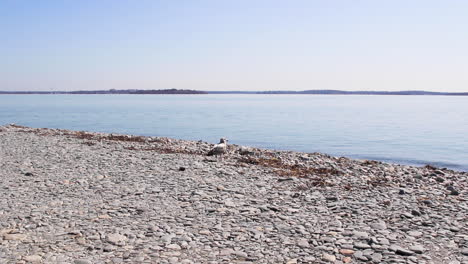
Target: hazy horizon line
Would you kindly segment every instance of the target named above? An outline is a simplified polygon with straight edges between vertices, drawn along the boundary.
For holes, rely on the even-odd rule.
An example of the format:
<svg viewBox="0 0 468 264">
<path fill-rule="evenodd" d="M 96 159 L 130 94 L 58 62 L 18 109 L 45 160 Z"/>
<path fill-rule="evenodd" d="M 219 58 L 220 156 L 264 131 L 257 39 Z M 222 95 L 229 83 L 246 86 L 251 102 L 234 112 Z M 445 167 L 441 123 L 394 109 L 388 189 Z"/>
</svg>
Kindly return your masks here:
<svg viewBox="0 0 468 264">
<path fill-rule="evenodd" d="M 317 89 L 295 90 L 258 90 L 254 91 L 250 90 L 205 90 L 189 89 L 167 88 L 165 89 L 100 89 L 84 90 L 86 89 L 78 90 L 0 90 L 0 94 L 50 94 L 59 93 L 63 94 L 90 93 L 114 93 L 125 92 L 129 93 L 134 92 L 140 92 L 175 91 L 184 91 L 197 93 L 201 92 L 206 93 L 227 93 L 264 94 L 299 93 L 326 93 L 330 94 L 337 93 L 345 94 L 366 93 L 382 94 L 405 93 L 413 93 L 417 94 L 421 93 L 430 94 L 441 94 L 468 95 L 468 91 L 464 92 L 445 92 L 430 90 L 358 90 L 351 90 L 329 89 Z"/>
</svg>

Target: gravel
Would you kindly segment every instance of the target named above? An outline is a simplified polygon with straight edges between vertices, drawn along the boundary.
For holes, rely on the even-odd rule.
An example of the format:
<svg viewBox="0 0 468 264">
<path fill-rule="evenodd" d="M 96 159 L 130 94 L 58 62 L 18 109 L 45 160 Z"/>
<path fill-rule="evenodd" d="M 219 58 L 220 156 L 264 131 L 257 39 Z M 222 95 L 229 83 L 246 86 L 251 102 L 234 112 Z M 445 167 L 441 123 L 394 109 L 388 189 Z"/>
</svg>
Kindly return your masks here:
<svg viewBox="0 0 468 264">
<path fill-rule="evenodd" d="M 258 149 L 230 144 L 228 154 L 219 159 L 205 155 L 213 145 L 206 142 L 52 129 L 43 129 L 7 125 L 0 128 L 0 263 L 318 263 L 468 263 L 468 210 L 467 173 L 429 166 L 414 167 L 368 160 L 356 160 L 317 153 L 304 153 Z"/>
</svg>

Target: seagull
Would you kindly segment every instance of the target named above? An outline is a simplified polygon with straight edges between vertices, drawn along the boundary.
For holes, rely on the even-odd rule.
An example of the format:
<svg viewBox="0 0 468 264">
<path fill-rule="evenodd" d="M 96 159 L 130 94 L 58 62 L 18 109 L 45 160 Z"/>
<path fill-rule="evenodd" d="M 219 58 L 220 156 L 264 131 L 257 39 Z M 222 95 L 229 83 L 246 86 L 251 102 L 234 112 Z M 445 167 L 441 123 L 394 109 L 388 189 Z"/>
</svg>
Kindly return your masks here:
<svg viewBox="0 0 468 264">
<path fill-rule="evenodd" d="M 213 156 L 213 155 L 217 156 L 221 155 L 221 158 L 223 154 L 227 153 L 227 144 L 228 140 L 224 138 L 221 138 L 219 143 L 214 146 L 208 153 L 207 156 Z"/>
</svg>

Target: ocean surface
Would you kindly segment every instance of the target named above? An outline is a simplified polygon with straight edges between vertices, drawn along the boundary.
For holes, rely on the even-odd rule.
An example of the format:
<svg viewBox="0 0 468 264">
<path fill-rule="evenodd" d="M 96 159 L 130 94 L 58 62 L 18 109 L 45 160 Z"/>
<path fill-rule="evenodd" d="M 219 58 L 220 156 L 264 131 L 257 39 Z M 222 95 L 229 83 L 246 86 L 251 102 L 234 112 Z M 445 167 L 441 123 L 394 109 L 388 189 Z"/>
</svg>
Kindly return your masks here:
<svg viewBox="0 0 468 264">
<path fill-rule="evenodd" d="M 282 150 L 291 150 L 307 152 L 321 152 L 336 156 L 343 156 L 362 159 L 374 159 L 388 162 L 421 166 L 427 164 L 459 170 L 468 171 L 468 97 L 441 96 L 317 95 L 212 95 L 0 95 L 0 125 L 12 123 L 28 126 L 129 134 L 151 136 L 160 136 L 217 143 L 220 137 L 225 137 L 235 144 Z"/>
</svg>

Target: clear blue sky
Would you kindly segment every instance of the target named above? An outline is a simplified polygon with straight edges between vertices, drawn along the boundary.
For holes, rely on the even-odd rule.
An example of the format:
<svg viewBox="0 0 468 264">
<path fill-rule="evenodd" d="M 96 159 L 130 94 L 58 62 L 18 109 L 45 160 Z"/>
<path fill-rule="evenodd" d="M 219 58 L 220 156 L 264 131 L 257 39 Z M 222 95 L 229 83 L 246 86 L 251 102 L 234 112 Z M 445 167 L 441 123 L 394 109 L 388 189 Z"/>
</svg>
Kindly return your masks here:
<svg viewBox="0 0 468 264">
<path fill-rule="evenodd" d="M 51 1 L 1 0 L 0 5 L 0 90 L 154 89 L 172 88 L 208 90 L 302 90 L 311 89 L 468 91 L 468 0 L 370 0 L 366 1 L 352 0 L 290 0 L 238 0 L 234 1 L 212 0 L 145 0 L 131 1 L 107 0 Z"/>
</svg>

